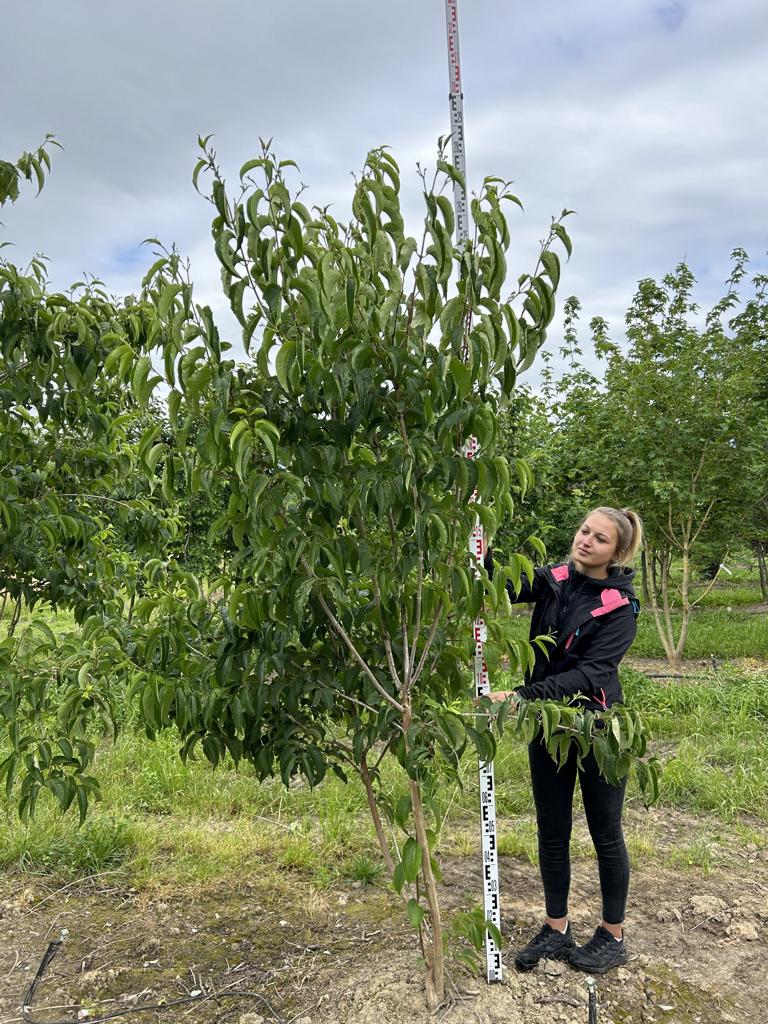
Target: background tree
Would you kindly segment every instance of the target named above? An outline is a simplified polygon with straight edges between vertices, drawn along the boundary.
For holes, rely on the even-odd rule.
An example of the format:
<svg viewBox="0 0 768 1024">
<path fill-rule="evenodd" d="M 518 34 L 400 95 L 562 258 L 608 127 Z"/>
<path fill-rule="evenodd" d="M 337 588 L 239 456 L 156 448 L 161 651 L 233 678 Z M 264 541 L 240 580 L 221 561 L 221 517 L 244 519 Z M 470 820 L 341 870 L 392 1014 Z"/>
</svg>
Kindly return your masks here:
<svg viewBox="0 0 768 1024">
<path fill-rule="evenodd" d="M 737 249 L 727 295 L 710 311 L 703 329 L 697 325 L 697 308 L 692 299 L 694 277 L 684 263 L 660 282 L 642 280 L 626 318 L 629 347 L 625 351 L 607 341 L 607 324 L 599 319 L 592 322 L 595 349 L 608 360 L 604 381 L 584 374 L 571 385 L 560 412 L 571 440 L 571 461 L 591 494 L 614 505 L 631 504 L 640 510 L 646 529 L 645 556 L 648 568 L 648 595 L 659 634 L 670 664 L 678 669 L 685 646 L 691 611 L 699 599 L 692 599 L 693 572 L 712 560 L 712 551 L 725 552 L 736 538 L 745 539 L 747 525 L 765 491 L 768 479 L 765 418 L 762 413 L 764 333 L 754 327 L 765 321 L 764 282 L 757 278 L 755 294 L 746 307 L 750 314 L 723 323 L 723 316 L 739 302 L 736 287 L 743 277 L 746 254 Z M 681 622 L 676 628 L 672 612 L 679 595 Z M 679 584 L 672 581 L 673 560 L 680 561 Z"/>
<path fill-rule="evenodd" d="M 89 795 L 98 791 L 96 780 L 87 774 L 95 749 L 88 727 L 92 717 L 114 718 L 115 674 L 125 661 L 124 608 L 140 574 L 140 558 L 173 535 L 173 521 L 153 503 L 145 476 L 151 474 L 161 451 L 134 443 L 130 432 L 136 408 L 130 392 L 111 381 L 104 368 L 117 345 L 129 340 L 142 349 L 161 325 L 150 307 L 112 302 L 96 280 L 78 285 L 67 295 L 49 292 L 44 261 L 37 256 L 25 271 L 5 260 L 0 261 L 0 605 L 8 614 L 6 635 L 0 642 L 0 718 L 7 726 L 8 746 L 0 763 L 0 775 L 9 796 L 18 777 L 21 816 L 32 814 L 40 790 L 48 789 L 65 810 L 75 799 L 84 817 Z M 35 175 L 40 186 L 50 161 L 44 145 L 34 154 L 25 154 L 16 165 L 0 164 L 1 200 L 17 198 L 19 177 Z M 34 617 L 17 633 L 22 609 L 32 610 L 39 604 L 71 611 L 82 628 L 59 640 L 42 617 Z M 133 366 L 135 391 L 142 396 L 150 385 L 148 365 Z"/>
<path fill-rule="evenodd" d="M 541 387 L 537 393 L 525 386 L 517 390 L 514 404 L 500 412 L 499 421 L 502 449 L 511 460 L 521 460 L 530 467 L 533 479 L 532 483 L 521 469 L 512 483 L 515 500 L 514 516 L 506 515 L 497 534 L 500 549 L 514 550 L 525 545 L 529 536 L 537 536 L 545 543 L 549 560 L 558 560 L 569 558 L 573 534 L 582 516 L 599 501 L 597 480 L 581 458 L 580 441 L 582 426 L 579 408 L 582 401 L 589 402 L 600 387 L 598 379 L 583 367 L 577 336 L 577 325 L 580 308 L 579 300 L 571 295 L 564 304 L 564 342 L 560 349 L 561 358 L 568 363 L 567 375 L 557 380 L 552 369 L 550 352 L 542 352 L 540 369 Z"/>
</svg>

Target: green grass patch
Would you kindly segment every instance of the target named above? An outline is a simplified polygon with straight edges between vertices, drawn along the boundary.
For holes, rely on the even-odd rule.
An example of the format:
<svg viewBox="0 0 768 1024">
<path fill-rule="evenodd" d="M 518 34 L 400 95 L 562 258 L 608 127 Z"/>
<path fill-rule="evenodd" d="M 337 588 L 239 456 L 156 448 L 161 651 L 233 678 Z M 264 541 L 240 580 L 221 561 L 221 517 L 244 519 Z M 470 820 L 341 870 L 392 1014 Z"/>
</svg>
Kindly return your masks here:
<svg viewBox="0 0 768 1024">
<path fill-rule="evenodd" d="M 713 852 L 712 845 L 704 840 L 696 840 L 690 843 L 672 849 L 665 858 L 665 863 L 671 867 L 686 870 L 697 870 L 707 876 L 711 873 L 713 864 Z"/>
<path fill-rule="evenodd" d="M 741 815 L 750 815 L 762 821 L 768 821 L 768 743 L 765 738 L 768 725 L 768 675 L 744 676 L 732 671 L 714 674 L 700 681 L 675 681 L 665 685 L 628 669 L 622 673 L 625 701 L 641 711 L 658 748 L 667 762 L 661 783 L 660 798 L 662 805 L 691 809 L 697 813 L 715 813 L 724 820 L 732 821 Z"/>
<path fill-rule="evenodd" d="M 723 609 L 694 612 L 690 620 L 688 636 L 684 653 L 685 658 L 708 658 L 714 655 L 718 658 L 768 658 L 768 616 L 760 613 L 730 612 Z M 631 655 L 637 657 L 665 657 L 652 613 L 646 607 L 638 618 L 638 633 L 631 649 Z M 672 617 L 675 636 L 679 635 L 681 616 L 674 613 Z"/>
<path fill-rule="evenodd" d="M 731 607 L 736 608 L 751 605 L 760 605 L 763 601 L 762 593 L 759 586 L 751 583 L 729 582 L 721 586 L 719 582 L 707 591 L 706 586 L 695 588 L 691 596 L 691 601 L 697 601 L 697 606 L 703 608 L 723 608 Z"/>
<path fill-rule="evenodd" d="M 519 822 L 512 826 L 503 827 L 500 832 L 498 843 L 498 850 L 500 855 L 524 859 L 528 861 L 533 865 L 539 865 L 537 831 L 535 822 Z"/>
</svg>

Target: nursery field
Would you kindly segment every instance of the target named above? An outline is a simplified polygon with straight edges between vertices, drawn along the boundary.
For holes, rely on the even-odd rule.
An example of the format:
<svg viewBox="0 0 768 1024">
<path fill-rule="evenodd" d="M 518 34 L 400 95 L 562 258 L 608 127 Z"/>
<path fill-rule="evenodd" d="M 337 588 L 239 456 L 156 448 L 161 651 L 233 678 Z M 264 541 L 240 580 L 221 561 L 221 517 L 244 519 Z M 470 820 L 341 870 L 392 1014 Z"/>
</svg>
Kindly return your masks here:
<svg viewBox="0 0 768 1024">
<path fill-rule="evenodd" d="M 249 769 L 180 762 L 171 733 L 153 742 L 127 729 L 114 744 L 103 740 L 95 764 L 104 795 L 81 829 L 42 803 L 33 822 L 24 827 L 9 804 L 0 820 L 0 909 L 4 939 L 0 953 L 0 1022 L 21 1021 L 17 1006 L 49 942 L 65 927 L 70 934 L 35 997 L 37 1020 L 76 1020 L 197 995 L 194 1003 L 142 1014 L 141 1019 L 255 1023 L 263 1019 L 324 1024 L 427 1021 L 417 939 L 383 870 L 362 787 L 329 778 L 313 791 L 305 784 L 258 783 Z M 693 620 L 685 679 L 668 680 L 654 650 L 649 616 L 642 616 L 638 645 L 622 674 L 627 702 L 642 710 L 665 768 L 658 805 L 647 811 L 634 790 L 629 799 L 626 828 L 633 871 L 627 920 L 628 966 L 597 980 L 601 1023 L 675 1021 L 684 1024 L 763 1020 L 768 1008 L 768 766 L 768 663 L 761 647 L 768 631 L 764 611 L 729 612 L 753 583 L 735 580 Z M 449 965 L 449 998 L 438 1014 L 444 1021 L 587 1022 L 585 977 L 552 962 L 528 976 L 507 968 L 504 984 L 491 987 L 454 958 Z M 506 734 L 496 755 L 503 932 L 509 952 L 536 930 L 541 914 L 535 828 L 523 744 Z M 462 766 L 462 785 L 444 789 L 439 854 L 446 915 L 477 906 L 481 891 L 476 777 L 471 757 Z M 574 840 L 572 919 L 577 938 L 587 938 L 599 915 L 596 868 L 586 827 L 578 822 Z M 400 795 L 401 777 L 389 768 L 383 782 L 392 799 Z"/>
<path fill-rule="evenodd" d="M 37 244 L 25 265 L 0 257 L 0 1024 L 141 1018 L 315 1024 L 428 1020 L 586 1022 L 585 979 L 559 964 L 488 987 L 478 959 L 487 938 L 506 945 L 507 965 L 542 918 L 536 835 L 525 744 L 539 735 L 553 759 L 592 755 L 609 784 L 630 776 L 627 833 L 635 872 L 627 925 L 630 963 L 598 983 L 603 1024 L 759 1020 L 767 1012 L 768 634 L 768 487 L 765 355 L 768 277 L 743 246 L 733 247 L 719 299 L 697 295 L 696 267 L 683 260 L 660 277 L 646 261 L 625 315 L 626 336 L 578 296 L 559 292 L 573 249 L 570 203 L 551 217 L 533 248 L 512 246 L 522 203 L 508 175 L 486 174 L 468 193 L 455 133 L 439 137 L 434 169 L 417 163 L 417 204 L 389 144 L 369 147 L 344 199 L 323 203 L 295 159 L 264 136 L 250 152 L 218 156 L 215 134 L 200 134 L 190 185 L 207 212 L 227 320 L 186 252 L 148 226 L 121 297 L 90 273 L 62 292 Z M 634 563 L 640 551 L 647 576 L 635 586 L 644 608 L 623 674 L 626 705 L 599 697 L 627 645 L 633 611 L 612 581 L 588 613 L 578 580 L 558 590 L 556 625 L 580 688 L 598 704 L 548 699 L 511 704 L 484 699 L 488 688 L 511 690 L 548 644 L 528 642 L 528 610 L 509 615 L 504 585 L 569 551 L 584 573 Z M 53 135 L 0 167 L 0 206 L 44 188 L 61 145 Z M 582 825 L 575 836 L 572 921 L 582 941 L 598 919 L 596 866 Z M 493 831 L 490 772 L 477 781 L 478 762 L 495 762 L 498 833 Z M 491 906 L 499 852 L 502 920 Z M 596 359 L 582 358 L 581 312 Z M 552 692 L 568 695 L 574 675 L 565 671 Z M 487 541 L 503 560 L 486 563 Z M 46 946 L 63 935 L 52 963 Z M 481 852 L 480 798 L 487 822 Z"/>
</svg>

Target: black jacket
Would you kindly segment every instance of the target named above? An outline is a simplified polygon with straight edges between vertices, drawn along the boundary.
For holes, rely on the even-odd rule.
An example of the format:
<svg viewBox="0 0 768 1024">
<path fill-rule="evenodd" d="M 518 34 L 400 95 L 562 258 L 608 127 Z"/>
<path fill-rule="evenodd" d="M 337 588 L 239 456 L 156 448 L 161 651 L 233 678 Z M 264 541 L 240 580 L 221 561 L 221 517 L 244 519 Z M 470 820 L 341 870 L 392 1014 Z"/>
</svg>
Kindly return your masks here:
<svg viewBox="0 0 768 1024">
<path fill-rule="evenodd" d="M 627 568 L 613 568 L 606 579 L 595 579 L 578 572 L 572 563 L 536 568 L 532 586 L 525 575 L 520 595 L 516 595 L 511 583 L 506 584 L 512 603 L 535 602 L 531 623 L 530 638 L 549 633 L 554 634 L 556 645 L 547 644 L 547 654 L 534 645 L 536 657 L 534 668 L 526 674 L 526 684 L 517 688 L 517 692 L 526 699 L 561 699 L 580 694 L 586 699 L 586 706 L 596 710 L 604 709 L 623 700 L 618 674 L 618 666 L 635 638 L 640 607 L 632 586 L 634 570 Z"/>
</svg>

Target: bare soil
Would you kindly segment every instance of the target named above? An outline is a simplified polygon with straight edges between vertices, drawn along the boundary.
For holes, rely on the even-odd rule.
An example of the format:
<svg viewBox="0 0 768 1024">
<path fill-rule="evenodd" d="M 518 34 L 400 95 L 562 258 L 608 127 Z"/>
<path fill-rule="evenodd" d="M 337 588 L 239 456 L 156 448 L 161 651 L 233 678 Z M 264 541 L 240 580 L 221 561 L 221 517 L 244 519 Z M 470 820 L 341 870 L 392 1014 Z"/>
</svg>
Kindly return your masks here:
<svg viewBox="0 0 768 1024">
<path fill-rule="evenodd" d="M 678 671 L 671 669 L 667 658 L 635 657 L 629 655 L 622 661 L 623 665 L 645 674 L 650 678 L 663 679 L 689 678 L 693 679 L 710 674 L 725 664 L 743 674 L 749 676 L 766 674 L 766 663 L 764 659 L 752 658 L 739 658 L 715 659 L 714 666 L 712 657 L 704 658 L 685 658 L 682 664 L 682 668 Z"/>
<path fill-rule="evenodd" d="M 139 892 L 110 872 L 60 887 L 49 878 L 24 874 L 0 875 L 0 1024 L 21 1021 L 20 1002 L 50 940 L 66 928 L 70 933 L 46 974 L 35 998 L 33 1016 L 38 1021 L 74 1021 L 198 993 L 208 998 L 161 1012 L 134 1013 L 120 1020 L 256 1023 L 277 1019 L 305 1024 L 421 1024 L 432 1019 L 426 1009 L 416 939 L 393 892 L 358 883 L 317 892 L 299 874 L 276 874 L 266 865 L 265 874 L 191 891 Z M 764 1021 L 768 1015 L 768 830 L 754 832 L 766 841 L 742 846 L 731 839 L 725 857 L 711 874 L 662 866 L 670 848 L 709 833 L 706 821 L 655 809 L 642 827 L 637 812 L 627 829 L 650 828 L 660 867 L 648 861 L 633 871 L 628 918 L 629 964 L 597 980 L 600 1024 L 712 1024 Z M 563 964 L 548 962 L 528 975 L 507 967 L 504 984 L 490 986 L 460 966 L 451 968 L 450 999 L 437 1018 L 449 1024 L 523 1024 L 588 1024 L 586 977 Z M 512 951 L 538 929 L 541 911 L 538 871 L 524 859 L 500 858 L 504 931 Z M 590 859 L 574 860 L 571 915 L 577 939 L 585 942 L 597 922 L 599 910 L 596 864 Z M 443 857 L 445 911 L 476 905 L 481 890 L 479 857 Z M 257 993 L 227 1000 L 224 993 Z"/>
</svg>

